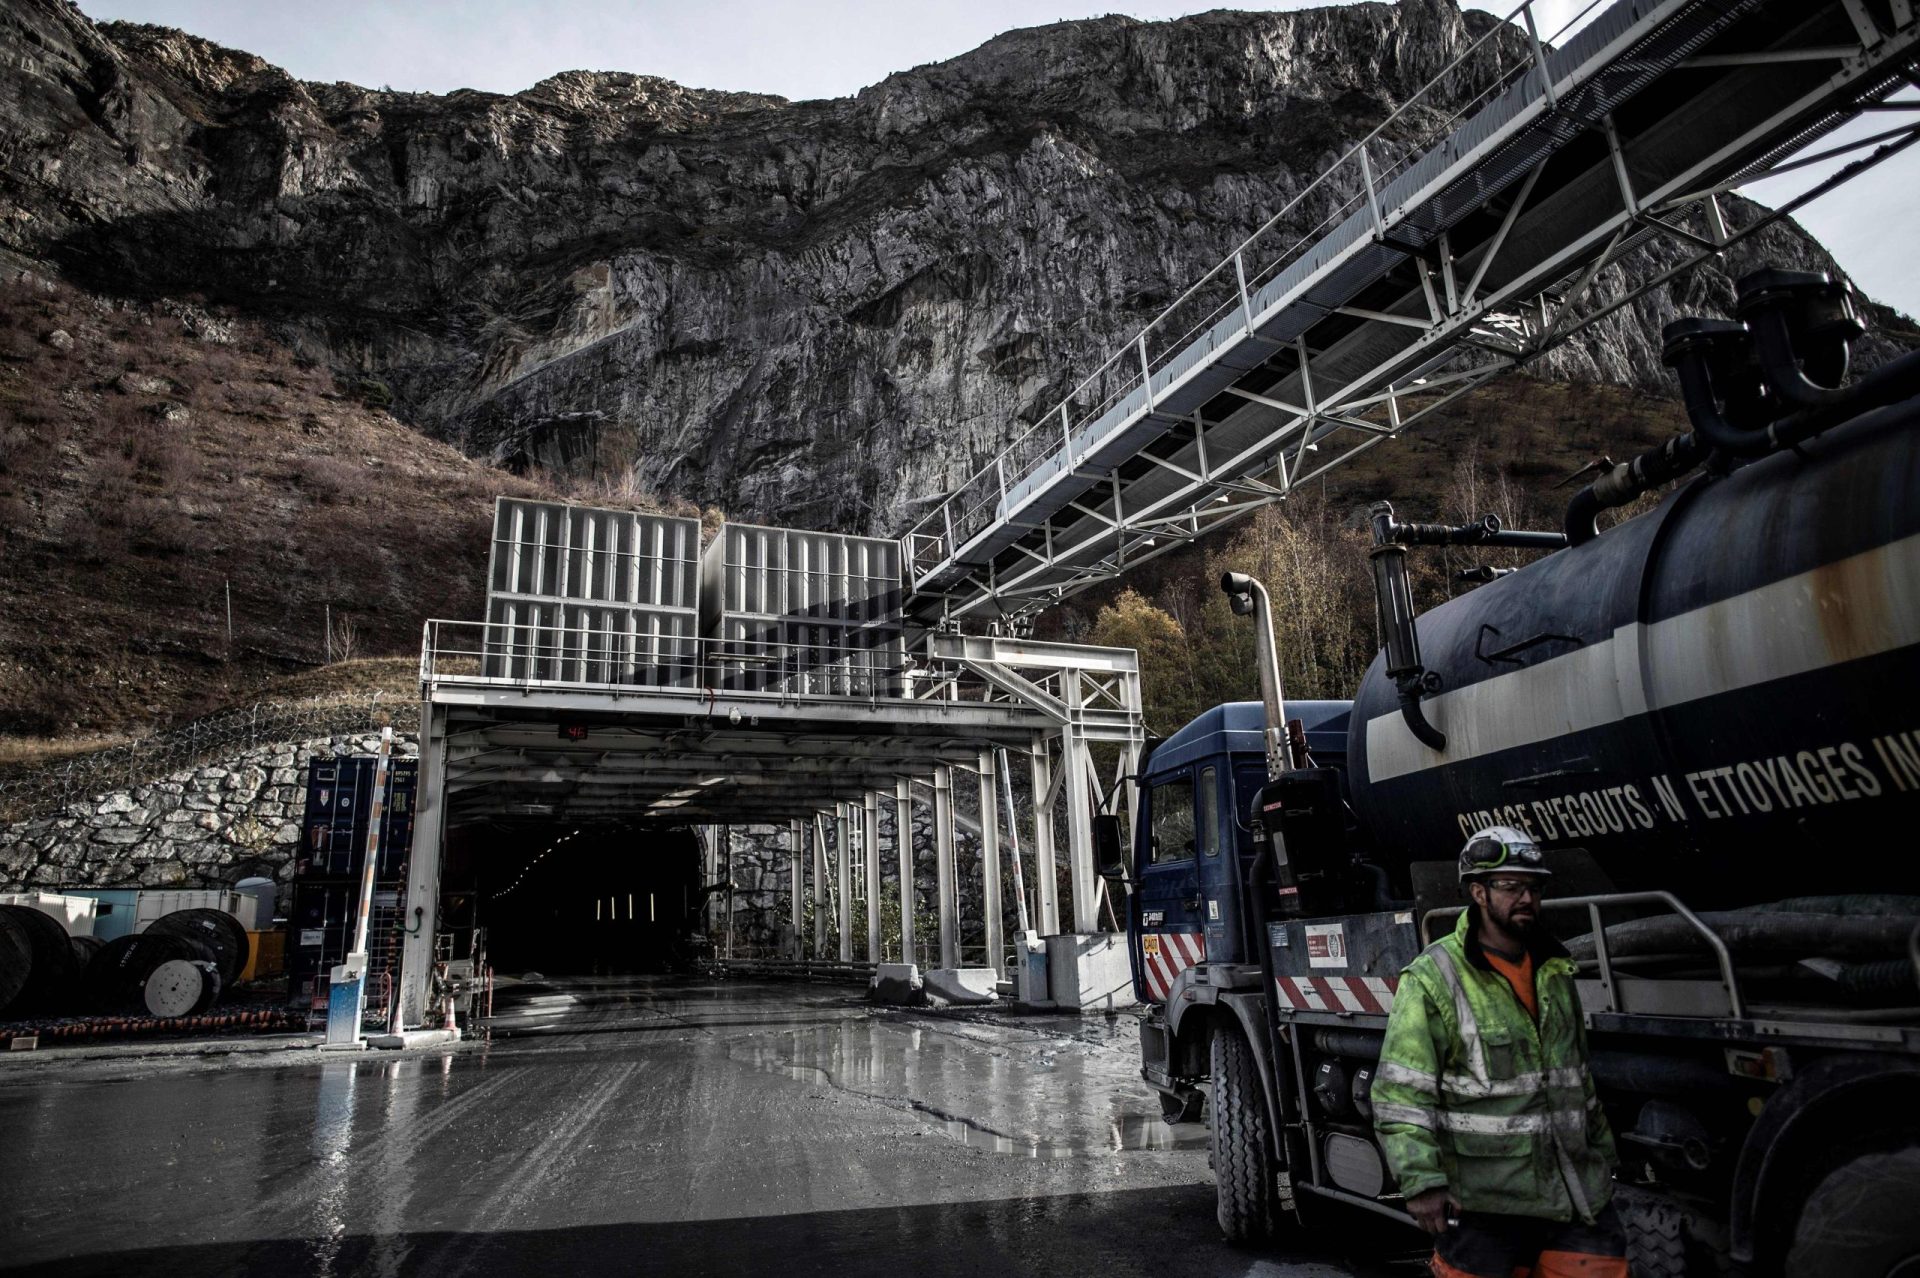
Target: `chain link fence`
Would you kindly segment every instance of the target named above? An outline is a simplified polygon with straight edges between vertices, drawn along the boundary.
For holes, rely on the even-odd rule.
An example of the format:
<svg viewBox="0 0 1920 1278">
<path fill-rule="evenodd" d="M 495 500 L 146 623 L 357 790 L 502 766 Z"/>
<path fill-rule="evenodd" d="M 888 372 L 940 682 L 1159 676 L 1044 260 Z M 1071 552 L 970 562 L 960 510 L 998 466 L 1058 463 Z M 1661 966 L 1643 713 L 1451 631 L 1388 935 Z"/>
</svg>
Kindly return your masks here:
<svg viewBox="0 0 1920 1278">
<path fill-rule="evenodd" d="M 348 698 L 330 697 L 297 702 L 262 702 L 202 718 L 155 735 L 51 761 L 0 766 L 0 824 L 53 815 L 69 803 L 157 781 L 179 771 L 237 756 L 259 747 L 368 732 L 391 726 L 397 734 L 418 731 L 420 703 L 376 694 Z"/>
</svg>

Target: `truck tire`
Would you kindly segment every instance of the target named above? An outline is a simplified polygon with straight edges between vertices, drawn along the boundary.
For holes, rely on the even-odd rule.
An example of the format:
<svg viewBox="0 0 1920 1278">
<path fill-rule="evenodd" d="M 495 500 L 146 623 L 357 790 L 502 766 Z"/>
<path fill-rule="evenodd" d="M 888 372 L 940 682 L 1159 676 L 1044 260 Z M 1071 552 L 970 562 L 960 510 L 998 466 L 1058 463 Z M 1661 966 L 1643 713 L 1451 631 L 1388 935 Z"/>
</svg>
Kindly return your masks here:
<svg viewBox="0 0 1920 1278">
<path fill-rule="evenodd" d="M 1210 1049 L 1213 1090 L 1211 1101 L 1210 1154 L 1217 1185 L 1217 1219 L 1226 1239 L 1236 1244 L 1257 1244 L 1271 1240 L 1277 1230 L 1277 1190 L 1275 1170 L 1270 1153 L 1272 1128 L 1256 1059 L 1250 1046 L 1237 1027 L 1219 1024 L 1212 1030 Z"/>
<path fill-rule="evenodd" d="M 1621 1185 L 1615 1190 L 1614 1205 L 1626 1232 L 1630 1272 L 1634 1278 L 1688 1278 L 1690 1271 L 1687 1259 L 1687 1236 L 1685 1212 L 1677 1205 L 1659 1194 Z"/>
<path fill-rule="evenodd" d="M 1783 1272 L 1795 1278 L 1915 1278 L 1920 1275 L 1920 1215 L 1914 1208 L 1920 1201 L 1920 1146 L 1861 1155 L 1828 1174 L 1804 1201 Z"/>
</svg>

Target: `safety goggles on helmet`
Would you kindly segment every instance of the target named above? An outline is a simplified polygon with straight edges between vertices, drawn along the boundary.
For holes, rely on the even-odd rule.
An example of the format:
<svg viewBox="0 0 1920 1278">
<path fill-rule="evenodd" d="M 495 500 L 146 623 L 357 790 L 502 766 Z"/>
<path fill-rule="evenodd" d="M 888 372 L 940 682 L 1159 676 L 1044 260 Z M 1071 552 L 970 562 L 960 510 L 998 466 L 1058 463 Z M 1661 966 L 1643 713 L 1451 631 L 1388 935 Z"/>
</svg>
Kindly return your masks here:
<svg viewBox="0 0 1920 1278">
<path fill-rule="evenodd" d="M 1492 826 L 1478 831 L 1469 838 L 1460 856 L 1458 876 L 1462 880 L 1490 874 L 1551 876 L 1539 846 L 1530 836 L 1512 827 Z"/>
</svg>

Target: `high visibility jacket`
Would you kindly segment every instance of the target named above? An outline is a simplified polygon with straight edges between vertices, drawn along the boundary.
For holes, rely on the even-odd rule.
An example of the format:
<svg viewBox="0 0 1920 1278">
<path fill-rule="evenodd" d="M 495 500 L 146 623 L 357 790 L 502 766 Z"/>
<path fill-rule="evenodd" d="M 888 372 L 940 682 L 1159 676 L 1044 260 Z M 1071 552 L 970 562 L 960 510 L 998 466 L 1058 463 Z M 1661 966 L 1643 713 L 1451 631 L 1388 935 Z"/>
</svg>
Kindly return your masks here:
<svg viewBox="0 0 1920 1278">
<path fill-rule="evenodd" d="M 1436 1187 L 1449 1187 L 1464 1210 L 1592 1222 L 1610 1198 L 1615 1146 L 1591 1079 L 1571 960 L 1559 943 L 1544 937 L 1533 952 L 1539 1021 L 1529 1016 L 1505 978 L 1492 969 L 1476 939 L 1477 912 L 1469 909 L 1453 932 L 1419 954 L 1401 975 L 1371 1095 L 1376 1133 L 1402 1190 L 1409 1197 Z"/>
</svg>

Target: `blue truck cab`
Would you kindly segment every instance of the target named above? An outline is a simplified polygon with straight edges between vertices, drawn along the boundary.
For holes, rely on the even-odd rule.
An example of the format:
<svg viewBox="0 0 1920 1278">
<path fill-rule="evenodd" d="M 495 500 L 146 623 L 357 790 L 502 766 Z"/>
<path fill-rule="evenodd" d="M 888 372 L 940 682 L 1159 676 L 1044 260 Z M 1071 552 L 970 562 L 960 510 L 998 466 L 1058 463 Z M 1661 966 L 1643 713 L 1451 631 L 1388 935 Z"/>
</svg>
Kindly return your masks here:
<svg viewBox="0 0 1920 1278">
<path fill-rule="evenodd" d="M 1191 1092 L 1178 1080 L 1204 1072 L 1204 1067 L 1180 1068 L 1167 1032 L 1164 1005 L 1186 972 L 1188 983 L 1212 964 L 1258 971 L 1260 940 L 1252 933 L 1257 924 L 1245 908 L 1255 851 L 1250 819 L 1256 798 L 1267 781 L 1263 705 L 1237 701 L 1208 710 L 1155 747 L 1142 774 L 1131 871 L 1135 889 L 1129 896 L 1129 944 L 1135 995 L 1152 1009 L 1142 1030 L 1146 1080 L 1163 1093 L 1170 1116 L 1191 1103 Z M 1286 718 L 1301 720 L 1315 765 L 1344 771 L 1350 701 L 1288 701 Z"/>
</svg>

